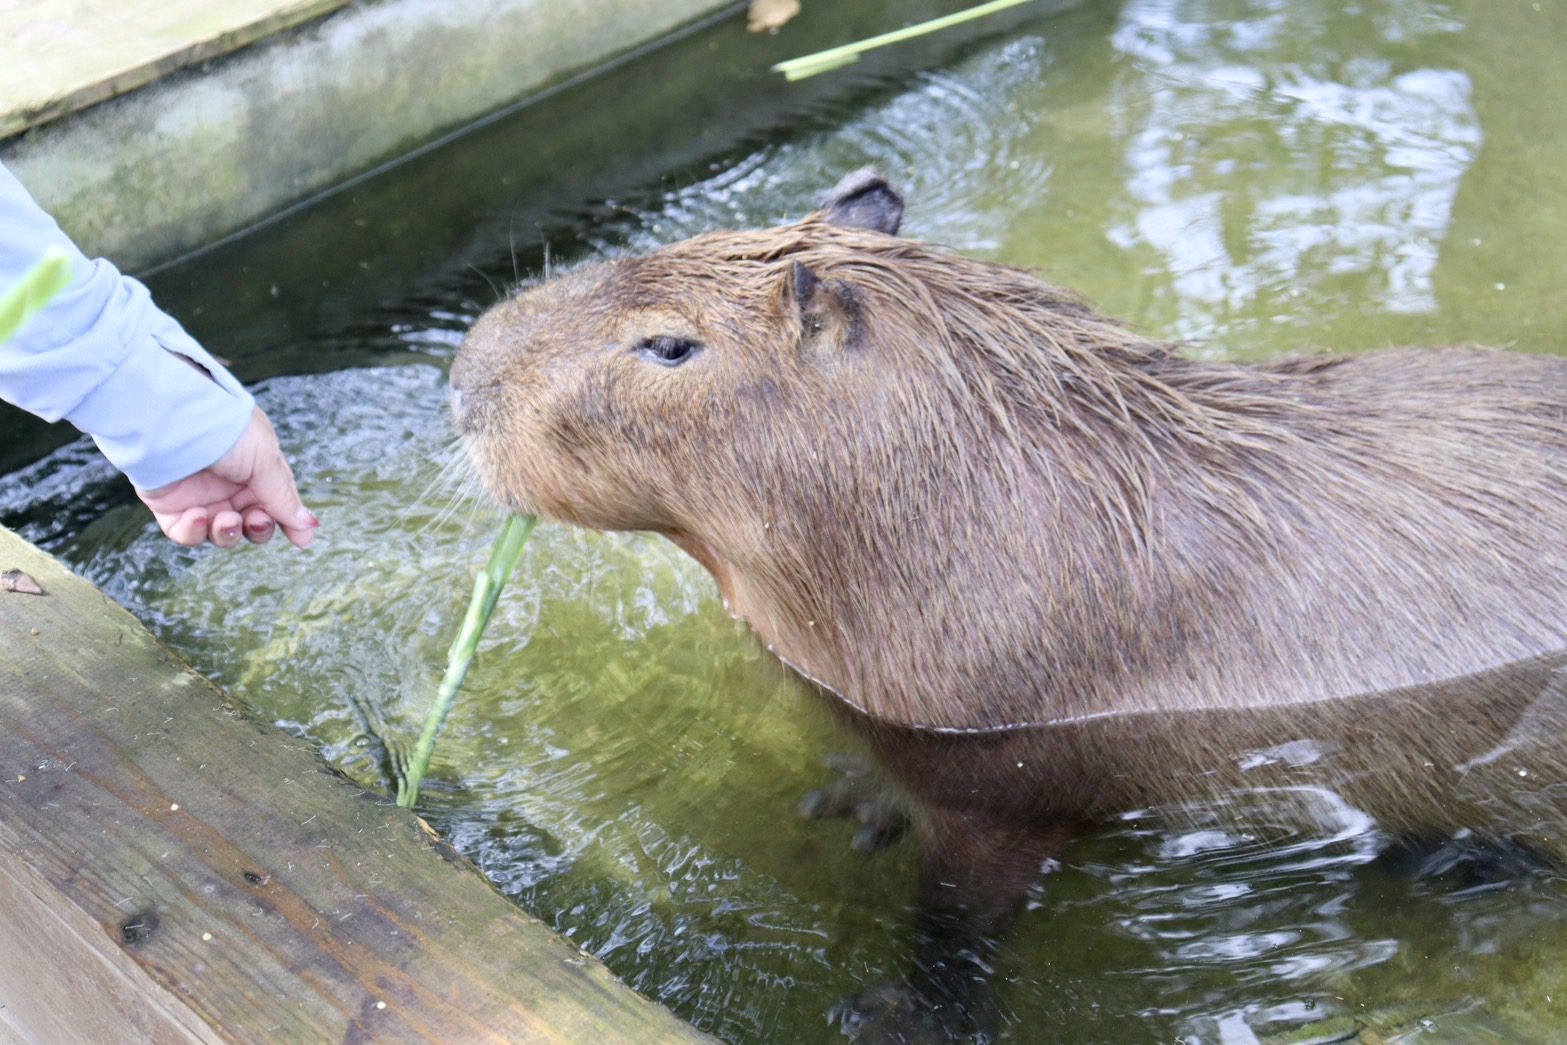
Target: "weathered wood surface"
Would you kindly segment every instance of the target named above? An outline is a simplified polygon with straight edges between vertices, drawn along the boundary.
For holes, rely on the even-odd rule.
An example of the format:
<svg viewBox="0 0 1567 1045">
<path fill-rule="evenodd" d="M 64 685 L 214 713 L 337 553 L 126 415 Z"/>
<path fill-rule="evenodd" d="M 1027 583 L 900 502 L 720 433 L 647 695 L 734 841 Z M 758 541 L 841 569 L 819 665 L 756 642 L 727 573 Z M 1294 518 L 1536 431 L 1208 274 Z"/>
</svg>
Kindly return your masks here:
<svg viewBox="0 0 1567 1045">
<path fill-rule="evenodd" d="M 153 3 L 127 3 L 122 0 L 0 0 L 0 138 L 144 85 L 175 70 L 225 54 L 271 34 L 346 5 L 347 0 L 162 0 Z"/>
<path fill-rule="evenodd" d="M 0 589 L 0 1036 L 47 1042 L 108 1041 L 694 1041 L 703 1036 L 614 979 L 598 962 L 514 907 L 407 812 L 335 775 L 309 746 L 248 715 L 154 640 L 129 613 L 40 551 L 0 527 L 0 570 L 21 569 L 45 590 L 43 595 Z"/>
</svg>

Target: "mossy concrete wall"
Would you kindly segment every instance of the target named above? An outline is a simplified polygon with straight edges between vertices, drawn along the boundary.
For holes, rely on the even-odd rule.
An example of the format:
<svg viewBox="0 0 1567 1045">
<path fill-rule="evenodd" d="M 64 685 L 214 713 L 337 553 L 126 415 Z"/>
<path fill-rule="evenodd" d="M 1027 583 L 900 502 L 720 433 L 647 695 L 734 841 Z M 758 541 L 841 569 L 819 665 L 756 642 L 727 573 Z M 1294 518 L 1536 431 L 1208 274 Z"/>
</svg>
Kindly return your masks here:
<svg viewBox="0 0 1567 1045">
<path fill-rule="evenodd" d="M 732 0 L 361 0 L 316 21 L 1 142 L 0 157 L 90 255 L 104 255 L 129 271 L 146 269 L 245 228 L 295 203 L 311 198 L 562 80 L 736 5 Z"/>
</svg>

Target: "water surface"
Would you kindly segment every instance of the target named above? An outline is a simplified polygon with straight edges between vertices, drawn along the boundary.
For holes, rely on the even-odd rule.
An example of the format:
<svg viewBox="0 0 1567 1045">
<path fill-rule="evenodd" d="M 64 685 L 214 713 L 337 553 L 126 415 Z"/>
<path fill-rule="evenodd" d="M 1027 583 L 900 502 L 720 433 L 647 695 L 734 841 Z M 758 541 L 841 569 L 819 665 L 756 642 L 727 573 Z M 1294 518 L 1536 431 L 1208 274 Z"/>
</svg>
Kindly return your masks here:
<svg viewBox="0 0 1567 1045">
<path fill-rule="evenodd" d="M 1477 342 L 1552 353 L 1567 343 L 1567 65 L 1567 9 L 1552 0 L 1091 0 L 919 53 L 922 64 L 868 65 L 803 95 L 744 68 L 793 53 L 789 32 L 758 42 L 731 23 L 499 123 L 219 253 L 154 278 L 154 291 L 257 385 L 325 528 L 313 550 L 185 551 L 163 541 L 106 466 L 78 443 L 0 481 L 4 517 L 134 609 L 163 639 L 261 713 L 310 738 L 365 787 L 388 788 L 381 736 L 416 733 L 472 580 L 500 520 L 456 460 L 444 376 L 463 329 L 519 275 L 603 254 L 643 249 L 715 226 L 773 224 L 808 212 L 843 171 L 874 162 L 908 192 L 906 233 L 1041 271 L 1152 333 L 1191 341 L 1194 353 L 1259 358 L 1301 349 Z M 621 977 L 709 1031 L 739 1043 L 825 1040 L 824 1009 L 860 984 L 895 978 L 907 952 L 914 864 L 910 845 L 866 858 L 849 850 L 847 826 L 800 821 L 797 799 L 828 776 L 821 759 L 845 745 L 824 714 L 725 614 L 702 571 L 660 540 L 541 527 L 532 540 L 439 746 L 421 811 L 521 904 L 605 959 Z M 1429 1041 L 1558 1041 L 1563 885 L 1542 867 L 1483 890 L 1457 875 L 1411 884 L 1372 865 L 1381 837 L 1357 810 L 1326 805 L 1316 827 L 1266 846 L 1223 816 L 1179 830 L 1132 818 L 1076 845 L 1042 884 L 997 970 L 1012 1041 L 1239 1043 L 1370 1014 L 1384 1034 L 1419 1030 Z M 609 129 L 601 114 L 554 140 L 547 129 L 628 89 L 707 68 L 711 111 L 673 110 L 678 152 Z M 446 204 L 438 236 L 410 212 L 439 203 L 458 181 L 473 204 Z M 722 115 L 725 85 L 745 82 L 748 106 L 766 118 Z"/>
</svg>

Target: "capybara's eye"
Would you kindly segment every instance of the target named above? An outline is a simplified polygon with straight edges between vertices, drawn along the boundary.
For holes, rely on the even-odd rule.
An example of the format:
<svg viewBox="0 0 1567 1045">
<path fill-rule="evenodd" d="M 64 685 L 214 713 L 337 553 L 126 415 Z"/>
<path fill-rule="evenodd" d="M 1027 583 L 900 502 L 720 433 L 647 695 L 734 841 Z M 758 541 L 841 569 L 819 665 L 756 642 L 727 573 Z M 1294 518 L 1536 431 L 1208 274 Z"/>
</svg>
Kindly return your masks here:
<svg viewBox="0 0 1567 1045">
<path fill-rule="evenodd" d="M 700 344 L 692 339 L 664 335 L 640 339 L 633 348 L 639 355 L 666 366 L 675 366 L 687 361 L 700 350 Z"/>
</svg>

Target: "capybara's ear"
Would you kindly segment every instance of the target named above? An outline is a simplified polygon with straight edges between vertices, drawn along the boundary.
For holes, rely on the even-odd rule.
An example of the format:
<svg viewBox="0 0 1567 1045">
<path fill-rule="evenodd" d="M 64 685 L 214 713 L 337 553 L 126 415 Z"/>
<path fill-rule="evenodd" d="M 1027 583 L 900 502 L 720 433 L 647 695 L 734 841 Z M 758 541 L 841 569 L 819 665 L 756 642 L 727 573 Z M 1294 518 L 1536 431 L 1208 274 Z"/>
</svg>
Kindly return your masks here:
<svg viewBox="0 0 1567 1045">
<path fill-rule="evenodd" d="M 897 235 L 904 209 L 904 200 L 874 168 L 866 167 L 847 174 L 829 194 L 823 205 L 827 222 L 841 226 L 862 228 L 890 235 Z"/>
<path fill-rule="evenodd" d="M 862 336 L 862 312 L 859 297 L 848 283 L 838 279 L 822 280 L 813 270 L 796 260 L 791 267 L 791 295 L 802 330 L 802 348 L 814 354 L 825 350 L 851 348 L 858 344 Z"/>
</svg>

